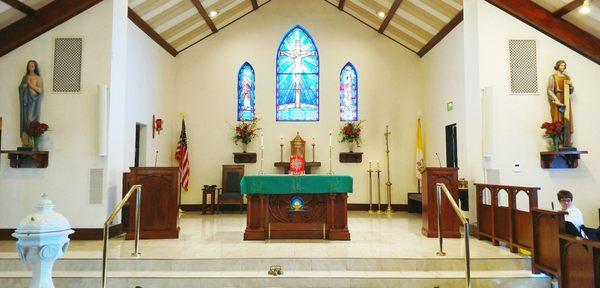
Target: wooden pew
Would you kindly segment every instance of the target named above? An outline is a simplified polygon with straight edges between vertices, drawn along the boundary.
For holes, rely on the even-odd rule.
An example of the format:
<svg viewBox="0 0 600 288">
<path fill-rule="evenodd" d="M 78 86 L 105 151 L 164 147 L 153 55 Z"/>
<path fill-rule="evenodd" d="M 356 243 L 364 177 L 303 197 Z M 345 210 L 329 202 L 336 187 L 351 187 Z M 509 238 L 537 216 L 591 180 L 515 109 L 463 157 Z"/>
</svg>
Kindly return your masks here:
<svg viewBox="0 0 600 288">
<path fill-rule="evenodd" d="M 532 233 L 531 210 L 537 207 L 537 191 L 540 189 L 536 187 L 529 187 L 487 184 L 474 183 L 476 187 L 477 207 L 477 218 L 479 231 L 478 238 L 491 240 L 494 245 L 499 245 L 499 242 L 505 242 L 513 253 L 517 252 L 519 248 L 531 250 L 532 244 Z M 521 211 L 516 208 L 516 199 L 518 193 L 525 193 L 528 198 L 528 211 Z M 506 191 L 508 199 L 508 207 L 503 207 L 498 205 L 498 194 Z"/>
<path fill-rule="evenodd" d="M 559 279 L 559 284 L 561 288 L 576 288 L 591 287 L 600 288 L 600 242 L 596 242 L 589 240 L 564 234 L 564 217 L 565 213 L 538 209 L 532 209 L 533 236 L 532 261 L 532 272 L 536 274 L 542 272 L 553 276 Z"/>
</svg>

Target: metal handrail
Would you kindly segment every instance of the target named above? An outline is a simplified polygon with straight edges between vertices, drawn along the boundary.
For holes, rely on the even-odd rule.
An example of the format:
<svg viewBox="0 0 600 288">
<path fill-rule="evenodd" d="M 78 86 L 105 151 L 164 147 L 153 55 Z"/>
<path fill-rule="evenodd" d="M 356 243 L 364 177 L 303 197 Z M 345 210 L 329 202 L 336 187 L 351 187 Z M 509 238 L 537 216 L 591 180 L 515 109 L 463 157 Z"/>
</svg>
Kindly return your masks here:
<svg viewBox="0 0 600 288">
<path fill-rule="evenodd" d="M 109 226 L 120 211 L 130 198 L 134 191 L 136 191 L 136 201 L 135 230 L 135 250 L 132 254 L 132 256 L 140 256 L 141 254 L 139 251 L 139 236 L 140 218 L 141 196 L 141 185 L 133 185 L 125 196 L 115 208 L 111 214 L 104 223 L 103 240 L 103 247 L 102 270 L 102 278 L 101 287 L 104 288 L 106 287 L 107 277 L 107 258 L 109 234 Z"/>
<path fill-rule="evenodd" d="M 442 223 L 441 217 L 442 213 L 441 201 L 442 197 L 442 190 L 449 201 L 454 211 L 459 218 L 464 227 L 465 235 L 465 273 L 466 287 L 471 288 L 470 266 L 470 249 L 469 242 L 470 232 L 469 221 L 464 216 L 445 185 L 446 184 L 440 183 L 436 183 L 437 195 L 438 224 L 438 234 L 440 249 L 436 254 L 439 256 L 443 256 L 447 255 L 443 251 Z"/>
</svg>

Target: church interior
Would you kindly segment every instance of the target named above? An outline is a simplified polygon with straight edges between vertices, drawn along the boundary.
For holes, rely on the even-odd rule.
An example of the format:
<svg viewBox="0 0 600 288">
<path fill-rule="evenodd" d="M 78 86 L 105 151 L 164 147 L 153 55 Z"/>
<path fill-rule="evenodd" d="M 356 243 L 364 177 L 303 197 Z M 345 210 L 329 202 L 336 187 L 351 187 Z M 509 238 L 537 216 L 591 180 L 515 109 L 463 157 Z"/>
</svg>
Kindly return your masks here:
<svg viewBox="0 0 600 288">
<path fill-rule="evenodd" d="M 600 135 L 594 112 L 600 105 L 596 83 L 600 78 L 600 0 L 10 0 L 0 0 L 0 287 L 563 287 L 600 287 Z"/>
</svg>

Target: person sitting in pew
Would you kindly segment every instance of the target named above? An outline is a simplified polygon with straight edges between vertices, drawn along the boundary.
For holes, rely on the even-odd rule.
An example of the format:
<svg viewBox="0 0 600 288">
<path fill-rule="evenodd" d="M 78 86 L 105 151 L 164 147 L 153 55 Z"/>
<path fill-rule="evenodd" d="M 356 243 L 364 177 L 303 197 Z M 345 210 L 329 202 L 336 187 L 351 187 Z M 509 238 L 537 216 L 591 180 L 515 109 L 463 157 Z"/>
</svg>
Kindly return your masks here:
<svg viewBox="0 0 600 288">
<path fill-rule="evenodd" d="M 573 196 L 571 192 L 566 190 L 560 190 L 557 194 L 558 200 L 561 206 L 561 211 L 566 212 L 565 219 L 565 233 L 574 236 L 592 240 L 599 241 L 600 234 L 600 229 L 589 228 L 584 226 L 583 216 L 580 210 L 574 206 L 573 201 Z"/>
</svg>

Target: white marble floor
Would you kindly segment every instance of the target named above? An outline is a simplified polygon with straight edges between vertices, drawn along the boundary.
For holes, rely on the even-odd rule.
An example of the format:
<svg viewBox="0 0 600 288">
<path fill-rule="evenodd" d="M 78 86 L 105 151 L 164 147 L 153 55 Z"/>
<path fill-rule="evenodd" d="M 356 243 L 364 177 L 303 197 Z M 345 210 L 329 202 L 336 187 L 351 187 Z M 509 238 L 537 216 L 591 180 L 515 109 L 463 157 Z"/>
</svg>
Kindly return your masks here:
<svg viewBox="0 0 600 288">
<path fill-rule="evenodd" d="M 179 239 L 157 240 L 141 240 L 142 259 L 209 259 L 232 258 L 402 258 L 440 258 L 434 254 L 438 248 L 438 238 L 427 238 L 421 235 L 421 215 L 397 211 L 390 219 L 384 215 L 371 215 L 365 212 L 349 212 L 349 227 L 352 241 L 304 240 L 243 241 L 243 233 L 246 223 L 245 214 L 202 215 L 196 212 L 187 212 L 182 214 L 180 224 L 181 230 Z M 481 241 L 471 237 L 471 258 L 519 258 L 524 257 L 510 252 L 506 248 L 492 246 L 491 242 Z M 72 241 L 65 258 L 101 258 L 102 248 L 102 241 Z M 130 254 L 133 250 L 133 241 L 127 241 L 122 238 L 110 239 L 110 258 L 131 258 Z M 444 239 L 446 259 L 464 257 L 464 239 Z M 0 241 L 0 258 L 17 258 L 14 241 Z"/>
</svg>

